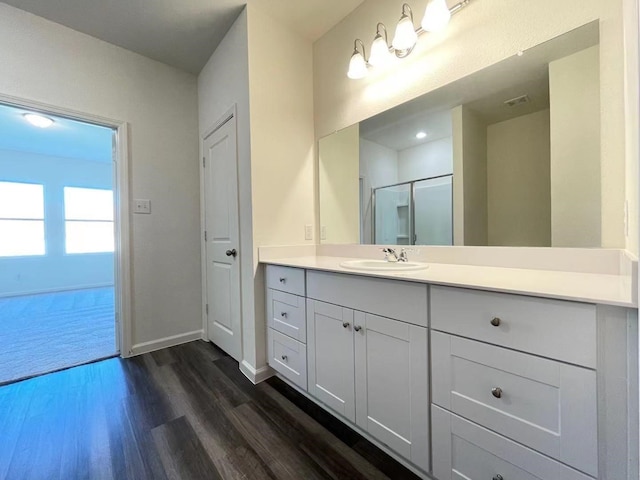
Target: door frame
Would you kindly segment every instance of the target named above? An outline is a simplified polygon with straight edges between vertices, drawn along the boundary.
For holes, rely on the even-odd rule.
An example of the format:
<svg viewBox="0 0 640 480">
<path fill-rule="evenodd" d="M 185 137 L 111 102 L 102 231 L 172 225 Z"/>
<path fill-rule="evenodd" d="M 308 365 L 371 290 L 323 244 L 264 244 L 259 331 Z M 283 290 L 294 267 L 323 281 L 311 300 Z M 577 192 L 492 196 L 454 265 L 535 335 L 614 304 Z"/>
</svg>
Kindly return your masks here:
<svg viewBox="0 0 640 480">
<path fill-rule="evenodd" d="M 116 133 L 116 141 L 113 147 L 114 211 L 114 222 L 115 244 L 114 259 L 116 343 L 121 357 L 125 358 L 132 356 L 131 273 L 130 252 L 130 225 L 129 156 L 129 122 L 109 118 L 85 112 L 27 99 L 6 95 L 0 93 L 0 103 L 19 108 L 27 109 L 47 115 L 55 115 L 83 122 L 90 123 L 113 129 Z"/>
<path fill-rule="evenodd" d="M 201 268 L 202 290 L 201 294 L 202 300 L 201 310 L 202 314 L 202 339 L 209 342 L 208 319 L 207 305 L 208 300 L 207 259 L 206 243 L 205 239 L 206 223 L 205 173 L 204 168 L 204 144 L 205 140 L 232 119 L 236 119 L 236 133 L 237 131 L 237 104 L 234 103 L 231 107 L 226 110 L 211 126 L 204 131 L 200 138 L 199 172 L 200 182 L 200 221 L 201 231 L 200 235 L 201 247 Z M 243 315 L 242 304 L 242 269 L 240 265 L 240 301 L 239 310 L 242 324 Z M 241 340 L 240 351 L 241 358 L 243 355 L 243 344 L 242 339 L 243 335 L 242 328 L 239 334 Z M 239 228 L 239 245 L 241 244 L 242 234 Z M 236 158 L 236 169 L 238 167 Z"/>
</svg>

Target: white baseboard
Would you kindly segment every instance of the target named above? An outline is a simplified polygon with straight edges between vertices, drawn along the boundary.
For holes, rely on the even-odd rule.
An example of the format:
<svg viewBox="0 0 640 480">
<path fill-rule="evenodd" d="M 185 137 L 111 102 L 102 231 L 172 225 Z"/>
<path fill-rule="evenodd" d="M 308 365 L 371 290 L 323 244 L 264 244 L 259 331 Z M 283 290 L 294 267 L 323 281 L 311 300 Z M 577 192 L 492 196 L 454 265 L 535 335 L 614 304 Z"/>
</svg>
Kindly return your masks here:
<svg viewBox="0 0 640 480">
<path fill-rule="evenodd" d="M 245 360 L 240 363 L 240 370 L 253 384 L 257 384 L 262 382 L 267 379 L 275 375 L 275 371 L 267 365 L 260 368 L 256 369 Z"/>
<path fill-rule="evenodd" d="M 133 345 L 128 355 L 124 351 L 122 356 L 127 357 L 139 355 L 189 342 L 202 339 L 204 331 L 200 330 L 190 332 L 147 342 L 145 342 Z"/>
</svg>

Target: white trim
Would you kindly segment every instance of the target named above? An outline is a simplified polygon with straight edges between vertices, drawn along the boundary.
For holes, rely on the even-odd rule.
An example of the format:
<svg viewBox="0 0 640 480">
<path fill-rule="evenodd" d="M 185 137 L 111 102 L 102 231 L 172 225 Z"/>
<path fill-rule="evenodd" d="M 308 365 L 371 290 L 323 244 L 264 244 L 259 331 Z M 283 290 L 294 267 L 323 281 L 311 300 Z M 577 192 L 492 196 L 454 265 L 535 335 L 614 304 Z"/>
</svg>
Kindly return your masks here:
<svg viewBox="0 0 640 480">
<path fill-rule="evenodd" d="M 160 339 L 133 345 L 131 348 L 131 356 L 139 355 L 166 348 L 202 339 L 202 329 L 190 332 L 167 337 Z"/>
<path fill-rule="evenodd" d="M 127 122 L 31 100 L 16 97 L 0 93 L 0 103 L 27 109 L 45 114 L 56 115 L 115 129 L 117 133 L 117 138 L 114 150 L 114 174 L 115 222 L 116 248 L 114 254 L 115 267 L 116 301 L 116 316 L 117 342 L 121 356 L 126 357 L 132 355 L 131 277 L 130 258 L 130 220 L 129 207 L 130 203 L 129 188 L 129 126 Z"/>
<path fill-rule="evenodd" d="M 245 360 L 240 363 L 240 371 L 255 385 L 262 382 L 276 374 L 274 370 L 269 367 L 268 365 L 260 368 L 256 369 Z"/>
</svg>

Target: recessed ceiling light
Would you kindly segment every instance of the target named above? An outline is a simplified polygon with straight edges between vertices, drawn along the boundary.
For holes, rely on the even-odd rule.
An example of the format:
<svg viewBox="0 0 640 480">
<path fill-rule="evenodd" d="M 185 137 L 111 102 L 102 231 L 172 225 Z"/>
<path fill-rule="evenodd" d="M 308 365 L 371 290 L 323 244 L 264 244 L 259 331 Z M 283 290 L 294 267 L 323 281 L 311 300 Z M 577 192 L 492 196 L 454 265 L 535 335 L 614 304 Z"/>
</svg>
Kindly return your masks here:
<svg viewBox="0 0 640 480">
<path fill-rule="evenodd" d="M 427 133 L 425 132 L 421 131 L 417 133 L 416 136 L 417 139 L 423 139 L 427 137 Z"/>
<path fill-rule="evenodd" d="M 22 114 L 26 120 L 32 125 L 41 128 L 47 128 L 51 126 L 55 121 L 50 118 L 39 114 L 31 113 Z"/>
</svg>

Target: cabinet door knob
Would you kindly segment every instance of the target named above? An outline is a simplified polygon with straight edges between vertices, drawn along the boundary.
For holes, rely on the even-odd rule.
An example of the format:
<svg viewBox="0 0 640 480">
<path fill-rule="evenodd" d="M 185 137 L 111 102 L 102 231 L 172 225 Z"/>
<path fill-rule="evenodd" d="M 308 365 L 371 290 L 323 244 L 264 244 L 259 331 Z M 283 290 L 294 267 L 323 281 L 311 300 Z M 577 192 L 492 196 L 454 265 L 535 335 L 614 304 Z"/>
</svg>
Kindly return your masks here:
<svg viewBox="0 0 640 480">
<path fill-rule="evenodd" d="M 287 355 L 282 355 L 281 358 L 283 361 L 287 361 L 287 357 L 288 359 Z"/>
<path fill-rule="evenodd" d="M 357 332 L 358 332 L 363 328 L 360 326 L 354 326 L 354 330 Z"/>
<path fill-rule="evenodd" d="M 344 327 L 342 328 L 347 328 L 351 325 L 350 324 L 349 322 L 343 322 L 342 326 Z"/>
<path fill-rule="evenodd" d="M 286 312 L 282 312 L 281 315 L 281 317 L 286 318 L 287 318 L 288 314 Z"/>
<path fill-rule="evenodd" d="M 494 317 L 490 322 L 492 326 L 497 327 L 501 324 L 501 319 L 497 317 Z"/>
<path fill-rule="evenodd" d="M 501 398 L 502 396 L 502 389 L 499 387 L 495 387 L 491 389 L 491 391 L 492 395 L 496 398 Z"/>
<path fill-rule="evenodd" d="M 284 283 L 286 282 L 286 278 L 282 277 L 280 277 L 279 280 L 280 283 Z"/>
<path fill-rule="evenodd" d="M 504 480 L 503 476 L 499 474 L 498 474 L 494 476 L 492 480 Z"/>
</svg>

